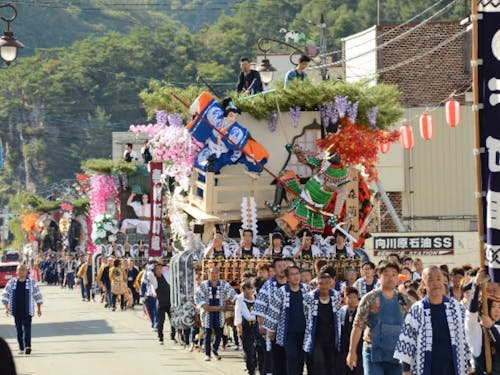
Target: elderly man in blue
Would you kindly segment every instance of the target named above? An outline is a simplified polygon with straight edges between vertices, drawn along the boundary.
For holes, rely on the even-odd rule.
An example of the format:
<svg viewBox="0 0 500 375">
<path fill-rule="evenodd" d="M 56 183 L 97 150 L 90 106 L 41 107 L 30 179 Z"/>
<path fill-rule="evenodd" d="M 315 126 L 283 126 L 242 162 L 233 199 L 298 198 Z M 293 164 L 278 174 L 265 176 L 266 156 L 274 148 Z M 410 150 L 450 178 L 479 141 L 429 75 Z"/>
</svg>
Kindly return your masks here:
<svg viewBox="0 0 500 375">
<path fill-rule="evenodd" d="M 318 284 L 318 288 L 311 292 L 312 303 L 308 306 L 306 320 L 306 328 L 303 346 L 304 351 L 309 355 L 309 369 L 311 375 L 331 375 L 335 374 L 335 343 L 340 334 L 339 331 L 337 315 L 341 306 L 341 300 L 340 293 L 331 288 L 332 284 L 332 277 L 327 273 L 321 273 L 317 275 Z"/>
<path fill-rule="evenodd" d="M 224 313 L 226 310 L 226 301 L 229 300 L 235 302 L 237 297 L 237 293 L 226 280 L 220 280 L 219 269 L 216 267 L 211 267 L 208 272 L 209 279 L 201 283 L 195 293 L 195 302 L 200 312 L 200 316 L 205 334 L 205 361 L 211 361 L 211 351 L 217 360 L 221 359 L 218 350 L 222 336 L 225 319 Z M 212 351 L 210 347 L 212 330 L 216 333 Z"/>
<path fill-rule="evenodd" d="M 305 361 L 305 355 L 303 348 L 306 325 L 307 307 L 311 302 L 310 291 L 308 285 L 301 283 L 300 269 L 296 266 L 290 266 L 284 271 L 289 283 L 277 290 L 271 302 L 270 308 L 264 322 L 264 327 L 268 330 L 271 339 L 276 338 L 276 344 L 285 348 L 286 358 L 286 371 L 287 375 L 302 375 Z M 281 362 L 278 366 L 284 366 Z"/>
<path fill-rule="evenodd" d="M 12 278 L 7 284 L 2 296 L 2 302 L 5 306 L 6 315 L 13 315 L 17 331 L 17 336 L 19 347 L 19 353 L 31 354 L 31 328 L 32 318 L 35 313 L 35 302 L 37 306 L 37 315 L 41 316 L 42 313 L 41 308 L 43 301 L 42 295 L 36 282 L 28 277 L 28 267 L 24 264 L 20 264 L 17 268 L 17 277 Z"/>
<path fill-rule="evenodd" d="M 259 291 L 257 295 L 254 307 L 254 312 L 258 321 L 260 333 L 266 336 L 266 350 L 264 354 L 265 358 L 266 373 L 271 373 L 274 375 L 286 375 L 286 369 L 281 365 L 286 359 L 284 349 L 280 346 L 276 345 L 275 340 L 270 340 L 265 327 L 264 326 L 264 322 L 268 314 L 271 313 L 270 305 L 278 289 L 286 285 L 287 281 L 285 270 L 289 262 L 293 265 L 293 261 L 282 258 L 274 258 L 272 267 L 273 266 L 275 274 L 272 278 L 266 281 Z"/>
<path fill-rule="evenodd" d="M 469 362 L 471 358 L 470 350 L 466 341 L 465 324 L 465 308 L 455 299 L 444 296 L 444 287 L 445 279 L 439 267 L 433 266 L 423 270 L 423 279 L 427 293 L 426 297 L 413 305 L 406 317 L 395 349 L 394 358 L 402 362 L 404 375 L 467 375 L 470 369 Z"/>
</svg>

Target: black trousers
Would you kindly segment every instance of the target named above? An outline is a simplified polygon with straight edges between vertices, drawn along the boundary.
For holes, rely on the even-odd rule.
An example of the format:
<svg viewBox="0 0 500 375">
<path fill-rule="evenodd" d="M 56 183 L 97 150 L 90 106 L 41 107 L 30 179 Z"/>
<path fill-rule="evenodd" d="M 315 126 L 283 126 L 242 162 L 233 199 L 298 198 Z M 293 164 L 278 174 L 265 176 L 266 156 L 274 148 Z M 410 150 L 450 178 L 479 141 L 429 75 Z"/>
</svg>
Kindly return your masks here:
<svg viewBox="0 0 500 375">
<path fill-rule="evenodd" d="M 31 331 L 32 317 L 28 315 L 29 316 L 21 317 L 15 316 L 15 322 L 17 333 L 17 338 L 20 350 L 23 350 L 27 347 L 31 347 Z"/>
<path fill-rule="evenodd" d="M 259 335 L 257 325 L 250 325 L 244 321 L 243 327 L 242 338 L 242 342 L 243 350 L 245 354 L 246 366 L 249 375 L 254 375 L 258 364 L 257 355 L 257 338 Z"/>
<path fill-rule="evenodd" d="M 166 315 L 168 315 L 170 321 L 170 305 L 159 305 L 158 308 L 158 325 L 157 329 L 158 335 L 159 340 L 163 340 L 164 335 L 163 334 L 164 325 L 165 321 Z M 171 331 L 170 335 L 171 339 L 175 339 L 175 330 L 171 325 Z"/>
<path fill-rule="evenodd" d="M 317 341 L 314 344 L 313 351 L 308 358 L 308 365 L 309 375 L 336 375 L 335 367 L 336 369 L 336 350 L 333 343 L 329 344 L 323 344 Z M 345 357 L 344 362 L 345 364 Z"/>
<path fill-rule="evenodd" d="M 272 343 L 272 370 L 273 375 L 287 375 L 287 365 L 285 348 L 281 346 L 277 345 L 274 340 Z"/>
</svg>

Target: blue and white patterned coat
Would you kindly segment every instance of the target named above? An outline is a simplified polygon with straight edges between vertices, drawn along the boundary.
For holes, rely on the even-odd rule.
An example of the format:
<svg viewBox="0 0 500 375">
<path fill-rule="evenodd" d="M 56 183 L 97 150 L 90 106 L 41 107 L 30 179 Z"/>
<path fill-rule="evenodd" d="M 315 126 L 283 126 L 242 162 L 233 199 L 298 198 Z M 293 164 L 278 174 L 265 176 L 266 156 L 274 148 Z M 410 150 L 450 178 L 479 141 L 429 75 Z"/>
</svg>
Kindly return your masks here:
<svg viewBox="0 0 500 375">
<path fill-rule="evenodd" d="M 270 332 L 276 332 L 276 345 L 285 346 L 288 329 L 288 321 L 290 313 L 290 289 L 288 284 L 283 286 L 277 290 L 270 302 L 271 302 L 266 314 L 263 326 Z M 303 301 L 304 316 L 307 317 L 307 306 L 312 302 L 308 285 L 300 283 L 300 289 L 302 293 Z"/>
<path fill-rule="evenodd" d="M 274 297 L 275 294 L 278 289 L 278 284 L 277 280 L 275 276 L 265 282 L 260 289 L 256 297 L 256 300 L 254 306 L 254 312 L 256 316 L 260 317 L 265 318 L 269 309 L 271 301 Z"/>
<path fill-rule="evenodd" d="M 27 299 L 27 303 L 26 305 L 28 309 L 27 313 L 31 316 L 35 316 L 35 304 L 43 304 L 43 298 L 39 288 L 37 282 L 27 277 L 26 282 L 26 290 L 28 290 Z M 3 304 L 8 304 L 12 315 L 15 317 L 16 310 L 15 306 L 16 296 L 16 291 L 18 279 L 17 277 L 10 279 L 7 284 L 2 295 L 1 300 Z"/>
<path fill-rule="evenodd" d="M 311 354 L 314 349 L 314 345 L 316 330 L 318 311 L 320 301 L 319 296 L 319 290 L 315 288 L 310 294 L 310 300 L 307 306 L 306 325 L 303 347 L 304 352 Z M 340 337 L 340 334 L 338 322 L 338 314 L 341 304 L 341 297 L 339 292 L 333 289 L 330 289 L 330 303 L 333 314 L 334 332 L 330 332 L 337 338 Z"/>
<path fill-rule="evenodd" d="M 210 301 L 212 298 L 212 288 L 210 280 L 206 280 L 201 283 L 195 293 L 195 302 L 196 306 L 200 312 L 200 319 L 204 328 L 212 328 L 210 323 L 210 313 L 205 311 L 202 307 L 205 305 L 210 305 Z M 237 295 L 236 291 L 233 288 L 226 280 L 219 280 L 216 289 L 216 306 L 223 306 L 227 300 L 236 301 Z M 219 322 L 220 329 L 224 326 L 225 318 L 224 312 L 215 312 L 216 315 Z"/>
<path fill-rule="evenodd" d="M 411 373 L 414 375 L 426 375 L 430 374 L 431 363 L 432 359 L 432 328 L 430 304 L 428 297 L 415 303 L 411 308 L 405 319 L 396 347 L 394 358 L 411 365 Z M 465 309 L 459 302 L 452 298 L 443 297 L 451 341 L 453 359 L 456 375 L 467 375 L 471 354 L 467 343 L 464 325 L 465 323 Z"/>
<path fill-rule="evenodd" d="M 360 300 L 364 295 L 368 293 L 366 280 L 363 276 L 362 278 L 357 279 L 353 285 L 358 291 L 359 296 Z M 374 290 L 380 288 L 380 282 L 375 276 L 374 281 L 375 285 L 374 285 L 372 290 Z"/>
</svg>

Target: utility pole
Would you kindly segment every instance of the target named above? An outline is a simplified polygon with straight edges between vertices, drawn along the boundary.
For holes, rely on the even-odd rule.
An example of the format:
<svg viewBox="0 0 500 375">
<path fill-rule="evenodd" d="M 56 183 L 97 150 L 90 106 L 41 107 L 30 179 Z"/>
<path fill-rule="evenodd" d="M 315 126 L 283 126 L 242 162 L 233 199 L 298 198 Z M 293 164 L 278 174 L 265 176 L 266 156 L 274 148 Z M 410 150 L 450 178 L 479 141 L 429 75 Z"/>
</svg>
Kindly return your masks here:
<svg viewBox="0 0 500 375">
<path fill-rule="evenodd" d="M 327 48 L 326 39 L 326 26 L 323 13 L 321 13 L 320 26 L 320 49 L 321 63 L 322 67 L 321 68 L 321 76 L 323 81 L 329 80 L 328 79 L 328 70 L 326 64 L 327 61 L 326 56 L 326 46 Z"/>
<path fill-rule="evenodd" d="M 380 0 L 377 0 L 377 7 L 376 12 L 377 10 L 376 14 L 377 12 L 376 24 L 377 26 L 380 25 Z"/>
</svg>

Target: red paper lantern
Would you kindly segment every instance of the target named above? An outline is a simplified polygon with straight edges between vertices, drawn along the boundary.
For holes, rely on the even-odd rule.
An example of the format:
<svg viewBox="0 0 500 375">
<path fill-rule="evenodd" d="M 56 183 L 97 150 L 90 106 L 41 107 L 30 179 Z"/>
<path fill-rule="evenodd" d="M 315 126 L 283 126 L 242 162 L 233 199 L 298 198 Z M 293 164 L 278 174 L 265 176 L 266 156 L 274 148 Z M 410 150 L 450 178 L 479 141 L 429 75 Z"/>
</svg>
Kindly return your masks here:
<svg viewBox="0 0 500 375">
<path fill-rule="evenodd" d="M 432 115 L 428 113 L 425 113 L 420 116 L 420 131 L 421 137 L 425 140 L 429 140 L 432 138 L 434 131 L 434 121 Z"/>
<path fill-rule="evenodd" d="M 383 142 L 379 144 L 379 149 L 381 153 L 385 154 L 389 152 L 391 144 L 388 142 Z"/>
<path fill-rule="evenodd" d="M 414 145 L 413 131 L 410 125 L 406 124 L 400 127 L 400 141 L 404 149 L 412 149 Z"/>
<path fill-rule="evenodd" d="M 454 99 L 450 99 L 450 100 L 446 102 L 445 106 L 446 120 L 449 126 L 453 128 L 457 126 L 460 122 L 460 103 Z"/>
</svg>

